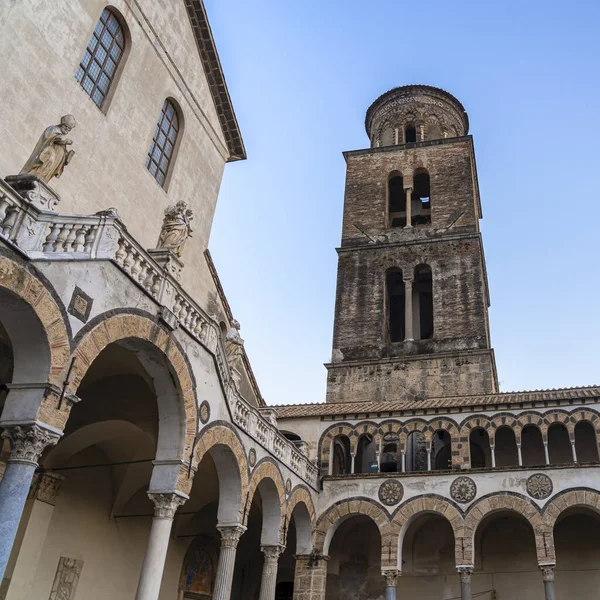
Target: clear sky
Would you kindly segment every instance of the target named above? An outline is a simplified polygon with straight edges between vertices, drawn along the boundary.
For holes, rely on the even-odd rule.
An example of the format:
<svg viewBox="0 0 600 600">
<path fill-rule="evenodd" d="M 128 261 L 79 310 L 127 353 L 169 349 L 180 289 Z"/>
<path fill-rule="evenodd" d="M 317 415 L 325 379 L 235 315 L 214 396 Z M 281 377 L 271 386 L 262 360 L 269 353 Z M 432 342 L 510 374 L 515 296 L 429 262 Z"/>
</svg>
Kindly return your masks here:
<svg viewBox="0 0 600 600">
<path fill-rule="evenodd" d="M 365 111 L 375 98 L 394 86 L 417 83 L 439 86 L 456 96 L 467 109 L 474 139 L 484 217 L 482 223 L 491 297 L 491 330 L 502 391 L 600 384 L 599 254 L 600 232 L 600 1 L 471 1 L 425 0 L 419 3 L 396 0 L 205 0 L 207 9 L 249 158 L 226 167 L 210 244 L 210 248 L 265 399 L 270 404 L 324 402 L 326 371 L 322 364 L 330 358 L 337 259 L 335 249 L 340 240 L 345 168 L 342 151 L 368 147 L 364 126 Z"/>
</svg>

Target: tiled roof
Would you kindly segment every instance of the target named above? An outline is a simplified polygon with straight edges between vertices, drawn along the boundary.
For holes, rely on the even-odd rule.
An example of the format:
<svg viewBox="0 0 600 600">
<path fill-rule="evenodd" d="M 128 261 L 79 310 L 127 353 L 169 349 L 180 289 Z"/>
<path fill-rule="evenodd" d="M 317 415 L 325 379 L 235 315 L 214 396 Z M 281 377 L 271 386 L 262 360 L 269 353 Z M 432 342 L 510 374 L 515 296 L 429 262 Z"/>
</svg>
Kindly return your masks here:
<svg viewBox="0 0 600 600">
<path fill-rule="evenodd" d="M 185 4 L 196 41 L 199 53 L 212 96 L 229 152 L 229 161 L 246 159 L 246 153 L 225 80 L 223 72 L 204 6 L 202 0 L 185 0 Z"/>
<path fill-rule="evenodd" d="M 422 400 L 411 399 L 388 402 L 323 403 L 315 404 L 307 404 L 285 405 L 270 407 L 276 410 L 278 418 L 294 418 L 314 416 L 328 416 L 354 414 L 398 412 L 410 410 L 464 408 L 480 406 L 513 405 L 528 403 L 551 402 L 600 398 L 600 386 L 595 386 L 584 387 L 499 393 L 495 394 L 436 398 L 430 398 Z"/>
</svg>

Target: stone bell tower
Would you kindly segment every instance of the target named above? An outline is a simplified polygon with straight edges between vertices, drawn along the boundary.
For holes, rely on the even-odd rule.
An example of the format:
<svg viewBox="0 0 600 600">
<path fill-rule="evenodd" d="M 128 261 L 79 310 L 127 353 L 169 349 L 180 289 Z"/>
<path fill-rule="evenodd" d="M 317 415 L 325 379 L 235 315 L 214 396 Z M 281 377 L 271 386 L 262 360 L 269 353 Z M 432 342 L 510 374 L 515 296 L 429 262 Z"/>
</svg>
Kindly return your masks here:
<svg viewBox="0 0 600 600">
<path fill-rule="evenodd" d="M 479 221 L 481 210 L 472 136 L 468 135 L 469 120 L 462 104 L 450 94 L 438 88 L 420 85 L 397 87 L 378 98 L 367 111 L 366 128 L 372 147 L 344 153 L 347 167 L 342 238 L 339 254 L 332 360 L 328 365 L 327 402 L 368 402 L 417 401 L 424 398 L 494 393 L 498 390 L 494 356 L 490 343 L 488 316 L 489 297 Z"/>
</svg>

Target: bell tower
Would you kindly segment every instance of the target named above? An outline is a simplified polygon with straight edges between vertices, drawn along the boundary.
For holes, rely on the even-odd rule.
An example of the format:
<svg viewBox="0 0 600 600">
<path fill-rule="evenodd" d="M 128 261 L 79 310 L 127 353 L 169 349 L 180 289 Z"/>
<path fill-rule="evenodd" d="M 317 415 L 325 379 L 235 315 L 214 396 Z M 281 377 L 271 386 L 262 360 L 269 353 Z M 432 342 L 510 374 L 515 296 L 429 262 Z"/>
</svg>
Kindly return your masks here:
<svg viewBox="0 0 600 600">
<path fill-rule="evenodd" d="M 366 131 L 371 143 L 368 149 L 344 152 L 347 169 L 341 246 L 338 250 L 338 269 L 332 359 L 328 368 L 327 402 L 367 402 L 418 401 L 426 397 L 443 397 L 492 393 L 498 391 L 494 355 L 490 343 L 488 316 L 489 296 L 479 219 L 481 210 L 473 144 L 466 111 L 458 100 L 442 89 L 421 85 L 394 88 L 377 99 L 366 112 Z"/>
</svg>

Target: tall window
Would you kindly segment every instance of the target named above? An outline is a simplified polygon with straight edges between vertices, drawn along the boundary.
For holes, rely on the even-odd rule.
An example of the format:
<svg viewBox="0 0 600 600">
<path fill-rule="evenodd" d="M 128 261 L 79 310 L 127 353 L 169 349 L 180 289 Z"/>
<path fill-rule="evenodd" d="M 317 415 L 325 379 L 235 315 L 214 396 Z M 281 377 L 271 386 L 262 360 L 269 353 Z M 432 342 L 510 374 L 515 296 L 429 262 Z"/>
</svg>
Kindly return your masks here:
<svg viewBox="0 0 600 600">
<path fill-rule="evenodd" d="M 125 50 L 125 37 L 123 28 L 114 13 L 108 9 L 104 9 L 81 61 L 76 74 L 77 80 L 99 108 L 103 107 L 111 85 L 115 78 L 119 63 Z"/>
<path fill-rule="evenodd" d="M 433 337 L 434 330 L 433 309 L 432 273 L 430 267 L 426 265 L 420 265 L 415 268 L 414 274 L 413 295 L 414 334 L 416 339 L 429 339 Z"/>
<path fill-rule="evenodd" d="M 388 326 L 389 342 L 403 342 L 405 335 L 405 292 L 401 269 L 392 268 L 388 270 L 386 278 L 387 296 Z"/>
<path fill-rule="evenodd" d="M 391 176 L 388 183 L 388 204 L 389 226 L 392 227 L 402 227 L 406 226 L 406 193 L 403 184 L 403 178 L 399 175 Z"/>
<path fill-rule="evenodd" d="M 427 224 L 431 223 L 430 181 L 430 176 L 426 170 L 420 169 L 414 174 L 414 188 L 412 194 L 411 203 L 412 213 L 411 220 L 413 226 Z"/>
<path fill-rule="evenodd" d="M 409 143 L 416 142 L 417 140 L 416 128 L 414 125 L 410 125 L 405 128 L 405 143 Z"/>
<path fill-rule="evenodd" d="M 146 166 L 152 175 L 153 175 L 160 185 L 164 187 L 168 171 L 173 158 L 180 126 L 178 113 L 172 101 L 166 99 L 163 105 L 146 161 Z"/>
</svg>

